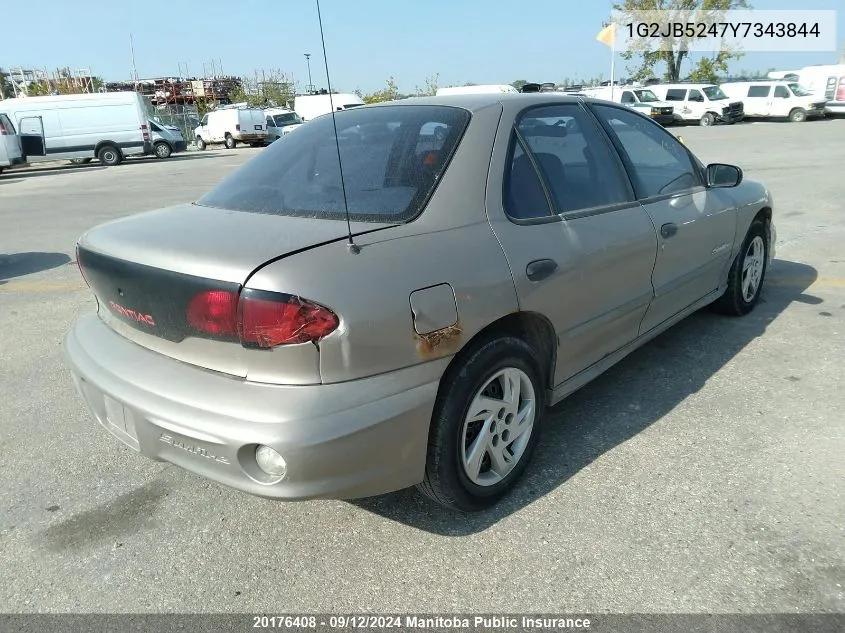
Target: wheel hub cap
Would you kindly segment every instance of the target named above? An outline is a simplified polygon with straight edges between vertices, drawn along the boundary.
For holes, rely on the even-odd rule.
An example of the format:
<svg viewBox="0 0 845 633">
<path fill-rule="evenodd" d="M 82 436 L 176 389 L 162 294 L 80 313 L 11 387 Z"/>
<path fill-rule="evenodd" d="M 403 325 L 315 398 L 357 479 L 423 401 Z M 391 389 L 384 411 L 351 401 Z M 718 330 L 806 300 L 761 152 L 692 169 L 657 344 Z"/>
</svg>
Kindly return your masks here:
<svg viewBox="0 0 845 633">
<path fill-rule="evenodd" d="M 763 240 L 760 236 L 755 236 L 752 240 L 748 247 L 743 261 L 742 276 L 742 289 L 743 299 L 747 302 L 752 301 L 758 290 L 761 282 L 765 265 L 765 248 Z"/>
<path fill-rule="evenodd" d="M 503 480 L 513 469 L 524 455 L 532 431 L 536 413 L 534 388 L 527 374 L 518 368 L 507 368 L 497 372 L 483 385 L 471 402 L 464 421 L 460 449 L 462 465 L 465 473 L 471 482 L 480 486 L 492 486 Z"/>
</svg>

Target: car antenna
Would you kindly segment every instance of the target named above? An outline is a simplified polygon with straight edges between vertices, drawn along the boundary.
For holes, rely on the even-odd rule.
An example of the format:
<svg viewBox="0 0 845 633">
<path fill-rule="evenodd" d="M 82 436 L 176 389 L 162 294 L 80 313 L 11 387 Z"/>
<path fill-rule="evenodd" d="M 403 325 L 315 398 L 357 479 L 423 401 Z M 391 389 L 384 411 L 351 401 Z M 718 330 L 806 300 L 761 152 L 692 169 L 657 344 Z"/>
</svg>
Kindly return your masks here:
<svg viewBox="0 0 845 633">
<path fill-rule="evenodd" d="M 326 52 L 326 48 L 321 15 L 319 0 L 315 0 L 316 2 L 326 74 L 333 127 L 337 152 L 339 171 L 345 211 L 348 235 L 348 239 L 347 248 L 351 253 L 356 254 L 360 252 L 360 247 L 353 240 L 346 188 L 343 172 L 341 155 L 335 115 L 335 110 L 332 95 L 332 89 Z"/>
</svg>

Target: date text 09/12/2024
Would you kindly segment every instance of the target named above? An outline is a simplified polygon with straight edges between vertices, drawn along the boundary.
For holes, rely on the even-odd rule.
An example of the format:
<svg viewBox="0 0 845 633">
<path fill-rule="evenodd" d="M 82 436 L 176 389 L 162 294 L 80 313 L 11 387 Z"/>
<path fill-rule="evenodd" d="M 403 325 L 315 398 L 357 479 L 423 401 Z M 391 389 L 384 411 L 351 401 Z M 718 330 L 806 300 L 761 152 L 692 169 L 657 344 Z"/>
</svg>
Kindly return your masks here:
<svg viewBox="0 0 845 633">
<path fill-rule="evenodd" d="M 719 22 L 708 23 L 688 22 L 629 22 L 623 25 L 629 38 L 688 38 L 693 39 L 724 38 L 807 38 L 812 37 L 819 38 L 821 34 L 819 23 L 801 23 Z"/>
<path fill-rule="evenodd" d="M 490 629 L 560 629 L 589 630 L 592 622 L 588 618 L 574 617 L 523 616 L 519 617 L 507 616 L 457 616 L 453 617 L 431 616 L 332 615 L 327 617 L 307 616 L 265 616 L 253 616 L 252 627 L 258 629 L 310 630 L 319 627 L 326 627 L 340 629 L 378 629 L 393 628 L 412 629 Z"/>
</svg>

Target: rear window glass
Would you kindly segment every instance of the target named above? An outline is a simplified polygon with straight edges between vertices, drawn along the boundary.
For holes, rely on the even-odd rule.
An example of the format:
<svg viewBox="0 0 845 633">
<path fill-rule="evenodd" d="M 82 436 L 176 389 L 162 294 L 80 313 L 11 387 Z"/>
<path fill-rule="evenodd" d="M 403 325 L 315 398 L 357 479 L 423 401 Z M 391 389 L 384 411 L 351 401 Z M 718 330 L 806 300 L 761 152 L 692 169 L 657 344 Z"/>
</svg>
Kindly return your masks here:
<svg viewBox="0 0 845 633">
<path fill-rule="evenodd" d="M 419 214 L 458 144 L 470 120 L 470 112 L 456 107 L 407 105 L 360 108 L 338 112 L 335 116 L 338 134 L 336 143 L 332 116 L 320 117 L 306 123 L 294 134 L 286 136 L 283 143 L 274 143 L 229 176 L 196 203 L 204 206 L 267 214 L 345 220 L 343 188 L 344 183 L 350 218 L 355 221 L 388 222 L 407 221 Z M 337 161 L 339 144 L 341 162 Z"/>
</svg>

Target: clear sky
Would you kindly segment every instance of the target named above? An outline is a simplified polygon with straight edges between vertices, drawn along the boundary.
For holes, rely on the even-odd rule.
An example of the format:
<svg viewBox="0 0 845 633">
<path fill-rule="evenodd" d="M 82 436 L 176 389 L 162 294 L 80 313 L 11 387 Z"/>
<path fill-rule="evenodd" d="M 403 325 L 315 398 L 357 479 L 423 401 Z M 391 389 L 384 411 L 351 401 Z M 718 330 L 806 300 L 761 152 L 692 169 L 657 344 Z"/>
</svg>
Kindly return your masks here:
<svg viewBox="0 0 845 633">
<path fill-rule="evenodd" d="M 611 2 L 604 0 L 320 0 L 334 89 L 371 91 L 382 88 L 388 76 L 394 75 L 401 91 L 410 92 L 428 76 L 439 72 L 441 85 L 473 83 L 509 83 L 517 79 L 544 82 L 609 75 L 610 50 L 594 39 L 610 11 Z M 136 65 L 139 77 L 176 76 L 186 65 L 190 75 L 200 75 L 214 58 L 226 74 L 245 75 L 261 69 L 285 71 L 303 86 L 308 82 L 304 53 L 310 53 L 314 84 L 326 86 L 316 9 L 313 0 L 140 0 L 28 0 L 11 14 L 26 19 L 19 27 L 4 25 L 0 51 L 0 67 L 88 68 L 109 81 L 131 78 L 130 31 L 134 40 Z M 839 61 L 839 52 L 822 53 L 750 53 L 732 65 L 732 70 L 787 69 Z M 845 43 L 845 0 L 751 0 L 755 9 L 837 9 L 837 42 Z M 625 74 L 625 62 L 617 60 L 617 77 Z"/>
</svg>

